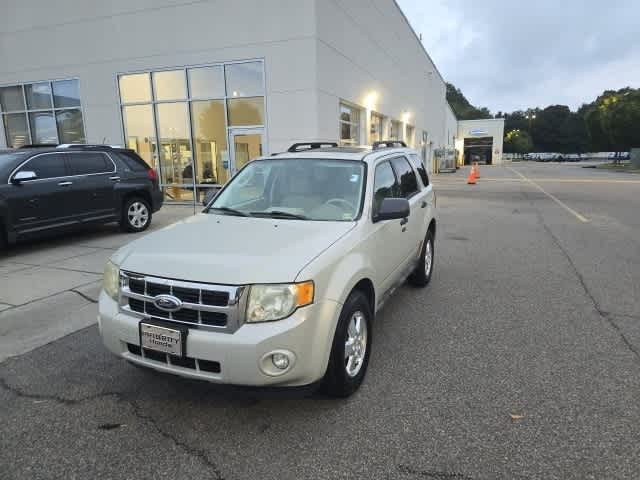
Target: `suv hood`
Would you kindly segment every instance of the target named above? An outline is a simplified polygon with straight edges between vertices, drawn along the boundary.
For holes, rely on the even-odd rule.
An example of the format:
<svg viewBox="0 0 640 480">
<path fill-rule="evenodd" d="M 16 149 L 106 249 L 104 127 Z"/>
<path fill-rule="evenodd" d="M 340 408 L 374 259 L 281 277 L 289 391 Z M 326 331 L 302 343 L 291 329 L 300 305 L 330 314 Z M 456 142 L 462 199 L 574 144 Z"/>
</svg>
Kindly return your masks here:
<svg viewBox="0 0 640 480">
<path fill-rule="evenodd" d="M 161 277 L 190 281 L 238 285 L 256 283 L 284 283 L 294 281 L 301 269 L 355 226 L 355 222 L 331 222 L 269 219 L 210 214 L 199 214 L 150 234 L 124 247 L 115 254 L 113 259 L 123 270 Z"/>
</svg>

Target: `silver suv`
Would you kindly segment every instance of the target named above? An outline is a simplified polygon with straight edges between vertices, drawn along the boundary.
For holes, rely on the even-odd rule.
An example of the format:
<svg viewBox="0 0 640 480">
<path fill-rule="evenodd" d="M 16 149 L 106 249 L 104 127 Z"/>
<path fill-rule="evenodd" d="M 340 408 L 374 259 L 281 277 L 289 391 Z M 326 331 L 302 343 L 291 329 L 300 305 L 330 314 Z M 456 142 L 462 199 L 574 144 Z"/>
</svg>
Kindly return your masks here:
<svg viewBox="0 0 640 480">
<path fill-rule="evenodd" d="M 434 266 L 435 196 L 426 171 L 416 152 L 394 142 L 380 142 L 372 148 L 320 148 L 321 144 L 296 144 L 286 153 L 253 160 L 242 169 L 199 214 L 133 242 L 117 251 L 106 265 L 98 319 L 102 339 L 109 350 L 132 363 L 194 379 L 248 386 L 301 386 L 320 383 L 329 394 L 348 397 L 362 383 L 370 356 L 375 314 L 398 285 L 408 279 L 411 284 L 422 288 L 429 283 Z"/>
</svg>

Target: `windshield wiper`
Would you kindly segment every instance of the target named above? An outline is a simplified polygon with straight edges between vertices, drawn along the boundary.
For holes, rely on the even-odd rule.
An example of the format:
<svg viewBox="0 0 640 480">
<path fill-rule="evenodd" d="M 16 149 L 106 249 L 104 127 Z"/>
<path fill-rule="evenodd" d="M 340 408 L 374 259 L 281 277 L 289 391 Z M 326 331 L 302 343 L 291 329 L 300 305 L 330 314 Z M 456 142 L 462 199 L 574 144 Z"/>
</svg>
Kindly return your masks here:
<svg viewBox="0 0 640 480">
<path fill-rule="evenodd" d="M 247 217 L 252 215 L 238 210 L 227 207 L 210 207 L 207 211 L 207 213 L 213 210 L 221 211 L 226 213 L 238 216 Z"/>
<path fill-rule="evenodd" d="M 305 215 L 296 214 L 288 212 L 275 210 L 270 211 L 254 212 L 249 213 L 252 215 L 257 216 L 280 217 L 287 218 L 303 220 L 308 220 L 308 217 L 304 216 Z"/>
</svg>

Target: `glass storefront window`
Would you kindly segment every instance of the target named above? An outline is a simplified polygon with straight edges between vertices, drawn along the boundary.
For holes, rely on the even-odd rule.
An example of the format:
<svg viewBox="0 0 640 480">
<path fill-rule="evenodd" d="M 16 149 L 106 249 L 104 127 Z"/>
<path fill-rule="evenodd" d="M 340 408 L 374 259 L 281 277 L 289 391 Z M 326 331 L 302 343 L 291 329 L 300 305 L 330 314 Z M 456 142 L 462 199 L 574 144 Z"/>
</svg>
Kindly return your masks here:
<svg viewBox="0 0 640 480">
<path fill-rule="evenodd" d="M 228 100 L 228 110 L 229 126 L 245 126 L 260 125 L 264 124 L 264 101 L 263 97 L 256 97 L 252 98 L 237 98 Z"/>
<path fill-rule="evenodd" d="M 173 199 L 187 200 L 193 197 L 193 158 L 189 133 L 189 122 L 187 102 L 178 103 L 161 103 L 156 106 L 157 110 L 161 175 L 162 182 L 171 186 L 166 193 Z"/>
<path fill-rule="evenodd" d="M 68 109 L 56 112 L 56 120 L 59 139 L 60 142 L 65 144 L 72 143 L 86 143 L 83 126 L 82 113 L 80 109 Z"/>
<path fill-rule="evenodd" d="M 52 109 L 51 100 L 51 87 L 49 82 L 42 82 L 33 84 L 25 85 L 25 92 L 28 109 Z"/>
<path fill-rule="evenodd" d="M 173 71 L 166 71 L 156 72 L 152 73 L 155 99 L 158 101 L 167 100 L 181 100 L 186 98 L 186 82 L 184 70 L 175 70 Z"/>
<path fill-rule="evenodd" d="M 163 189 L 168 199 L 193 200 L 194 181 L 199 196 L 213 185 L 223 185 L 246 158 L 251 159 L 262 152 L 265 117 L 263 61 L 192 66 L 140 73 L 119 75 L 120 99 L 126 146 L 135 150 L 151 165 L 157 168 Z M 247 138 L 238 143 L 238 150 L 234 150 L 237 127 L 248 134 Z"/>
<path fill-rule="evenodd" d="M 222 66 L 213 66 L 211 67 L 201 67 L 188 69 L 189 86 L 191 98 L 225 98 L 225 87 L 224 70 Z"/>
<path fill-rule="evenodd" d="M 17 148 L 27 144 L 44 143 L 81 143 L 85 141 L 82 110 L 80 108 L 79 83 L 77 79 L 68 80 L 42 81 L 0 88 L 0 101 L 4 112 L 9 108 L 19 111 L 2 116 L 7 143 L 10 148 Z"/>
<path fill-rule="evenodd" d="M 401 124 L 399 121 L 393 120 L 391 121 L 390 130 L 390 140 L 401 140 Z"/>
<path fill-rule="evenodd" d="M 151 89 L 149 75 L 148 73 L 140 74 L 124 75 L 119 77 L 119 83 L 121 102 L 124 103 L 151 102 Z"/>
<path fill-rule="evenodd" d="M 5 112 L 25 110 L 25 107 L 23 95 L 22 86 L 18 85 L 19 86 L 9 86 L 0 88 L 0 109 Z"/>
<path fill-rule="evenodd" d="M 134 150 L 150 165 L 157 169 L 157 149 L 155 135 L 155 130 L 153 116 L 153 110 L 151 105 L 136 105 L 134 106 L 126 106 L 122 109 L 125 134 L 125 143 L 126 147 Z"/>
<path fill-rule="evenodd" d="M 25 113 L 13 113 L 3 115 L 4 126 L 7 145 L 14 148 L 19 148 L 24 145 L 30 143 L 29 134 L 27 124 L 27 118 Z"/>
<path fill-rule="evenodd" d="M 371 143 L 378 141 L 383 141 L 383 116 L 380 115 L 374 112 L 371 112 L 371 124 L 370 128 L 371 138 Z"/>
<path fill-rule="evenodd" d="M 37 112 L 29 114 L 30 127 L 31 129 L 32 143 L 36 143 L 43 144 L 50 143 L 54 144 L 57 143 L 57 132 L 56 123 L 53 114 L 50 110 L 49 112 Z"/>
<path fill-rule="evenodd" d="M 224 162 L 227 157 L 227 133 L 225 121 L 224 100 L 209 100 L 207 101 L 193 101 L 191 107 L 193 139 L 197 161 L 196 176 L 198 184 L 221 184 L 227 181 L 228 177 Z"/>
<path fill-rule="evenodd" d="M 358 108 L 341 103 L 340 106 L 340 116 L 339 120 L 340 134 L 340 143 L 344 145 L 356 145 L 360 143 L 360 112 Z"/>
<path fill-rule="evenodd" d="M 69 80 L 52 81 L 53 87 L 54 104 L 56 108 L 75 107 L 80 107 L 79 81 L 75 79 Z"/>
<path fill-rule="evenodd" d="M 246 63 L 229 64 L 225 66 L 225 72 L 227 88 L 227 93 L 228 97 L 251 97 L 264 95 L 263 66 L 261 62 L 248 62 Z"/>
<path fill-rule="evenodd" d="M 405 140 L 406 144 L 410 147 L 414 147 L 414 134 L 415 130 L 413 126 L 409 125 L 406 126 L 405 136 Z"/>
</svg>

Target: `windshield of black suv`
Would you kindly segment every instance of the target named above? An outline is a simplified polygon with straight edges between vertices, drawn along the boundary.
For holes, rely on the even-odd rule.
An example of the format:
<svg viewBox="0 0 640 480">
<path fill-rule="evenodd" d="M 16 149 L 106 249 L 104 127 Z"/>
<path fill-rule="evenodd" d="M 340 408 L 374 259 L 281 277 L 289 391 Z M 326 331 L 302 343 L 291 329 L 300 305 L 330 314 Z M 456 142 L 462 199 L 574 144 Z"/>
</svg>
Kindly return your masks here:
<svg viewBox="0 0 640 480">
<path fill-rule="evenodd" d="M 208 207 L 206 212 L 233 215 L 321 221 L 353 221 L 359 216 L 363 194 L 365 164 L 360 161 L 313 159 L 287 159 L 254 160 L 238 173 Z"/>
</svg>

